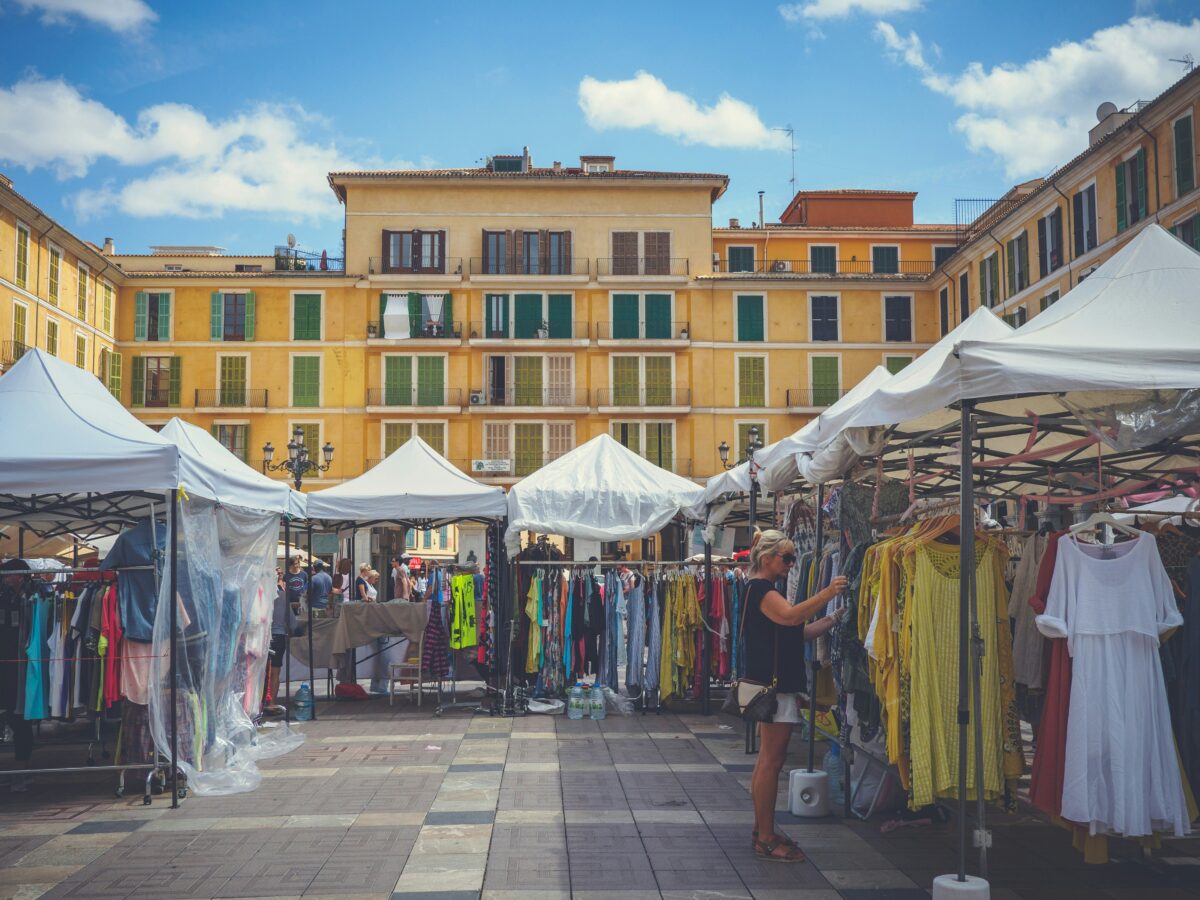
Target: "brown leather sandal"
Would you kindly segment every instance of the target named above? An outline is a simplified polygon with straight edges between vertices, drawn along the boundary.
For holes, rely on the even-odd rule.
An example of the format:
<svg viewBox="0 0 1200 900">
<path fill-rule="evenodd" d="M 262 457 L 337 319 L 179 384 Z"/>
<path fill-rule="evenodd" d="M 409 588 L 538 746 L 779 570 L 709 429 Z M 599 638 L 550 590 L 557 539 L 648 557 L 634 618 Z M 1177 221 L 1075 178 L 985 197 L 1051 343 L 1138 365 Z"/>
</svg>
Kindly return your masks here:
<svg viewBox="0 0 1200 900">
<path fill-rule="evenodd" d="M 767 842 L 755 840 L 755 854 L 758 859 L 775 862 L 788 863 L 799 863 L 807 861 L 805 855 L 797 846 L 777 837 L 772 841 Z M 781 849 L 785 851 L 783 855 L 776 853 Z"/>
<path fill-rule="evenodd" d="M 786 835 L 776 835 L 777 840 L 791 847 L 798 847 L 795 841 Z M 752 847 L 758 843 L 758 830 L 755 828 L 752 832 Z"/>
</svg>

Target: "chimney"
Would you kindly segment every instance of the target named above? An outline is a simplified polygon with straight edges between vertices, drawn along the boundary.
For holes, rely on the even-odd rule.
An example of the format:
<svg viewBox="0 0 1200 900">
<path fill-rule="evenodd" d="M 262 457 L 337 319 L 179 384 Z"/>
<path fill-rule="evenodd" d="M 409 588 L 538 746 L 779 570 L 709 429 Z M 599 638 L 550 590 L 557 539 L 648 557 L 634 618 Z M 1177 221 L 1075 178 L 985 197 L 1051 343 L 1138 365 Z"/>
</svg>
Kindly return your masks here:
<svg viewBox="0 0 1200 900">
<path fill-rule="evenodd" d="M 528 146 L 523 147 L 521 173 L 528 173 L 531 168 L 531 159 Z"/>
<path fill-rule="evenodd" d="M 552 168 L 554 172 L 561 172 L 561 161 L 554 161 L 552 164 Z"/>
<path fill-rule="evenodd" d="M 731 217 L 729 220 L 729 229 L 736 229 L 740 228 L 740 223 L 738 218 Z"/>
<path fill-rule="evenodd" d="M 3 173 L 0 173 L 0 186 L 11 189 L 12 187 L 12 180 L 8 176 Z"/>
<path fill-rule="evenodd" d="M 114 238 L 105 236 L 102 250 L 102 254 L 106 256 L 113 256 L 115 252 Z"/>
<path fill-rule="evenodd" d="M 762 190 L 758 190 L 759 210 L 759 216 L 758 227 L 765 228 L 764 203 L 764 196 L 765 192 Z"/>
</svg>

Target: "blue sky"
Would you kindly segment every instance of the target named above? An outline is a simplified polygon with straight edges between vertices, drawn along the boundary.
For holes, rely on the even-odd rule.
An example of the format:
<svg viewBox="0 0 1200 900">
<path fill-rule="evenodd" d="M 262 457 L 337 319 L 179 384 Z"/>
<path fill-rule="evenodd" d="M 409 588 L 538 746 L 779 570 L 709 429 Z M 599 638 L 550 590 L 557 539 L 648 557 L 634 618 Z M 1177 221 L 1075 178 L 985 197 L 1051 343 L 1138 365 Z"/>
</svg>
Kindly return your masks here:
<svg viewBox="0 0 1200 900">
<path fill-rule="evenodd" d="M 1200 51 L 1200 8 L 1193 2 L 976 2 L 944 0 L 809 0 L 780 4 L 677 3 L 529 4 L 500 19 L 482 4 L 442 0 L 427 14 L 408 2 L 169 3 L 153 0 L 0 0 L 0 166 L 20 191 L 86 239 L 116 238 L 119 252 L 140 252 L 152 244 L 216 244 L 232 251 L 265 252 L 293 231 L 307 248 L 337 250 L 342 216 L 323 178 L 330 168 L 461 166 L 529 145 L 536 164 L 575 163 L 580 153 L 612 153 L 624 167 L 722 172 L 732 181 L 713 218 L 757 219 L 757 190 L 766 190 L 768 219 L 776 219 L 790 196 L 791 159 L 779 126 L 795 127 L 797 188 L 870 187 L 918 190 L 918 220 L 953 222 L 955 197 L 997 197 L 1015 182 L 1046 173 L 1084 148 L 1097 103 L 1111 99 L 1120 106 L 1155 95 L 1185 71 L 1169 58 Z"/>
</svg>

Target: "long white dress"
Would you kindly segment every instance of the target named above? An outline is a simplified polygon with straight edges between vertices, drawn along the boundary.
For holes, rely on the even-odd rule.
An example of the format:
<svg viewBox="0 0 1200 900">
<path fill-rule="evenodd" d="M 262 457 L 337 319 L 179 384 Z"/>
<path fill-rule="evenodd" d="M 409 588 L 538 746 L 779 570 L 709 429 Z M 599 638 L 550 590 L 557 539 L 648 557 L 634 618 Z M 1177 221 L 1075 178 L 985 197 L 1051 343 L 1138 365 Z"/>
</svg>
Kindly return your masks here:
<svg viewBox="0 0 1200 900">
<path fill-rule="evenodd" d="M 1153 536 L 1143 532 L 1137 539 L 1107 547 L 1083 544 L 1066 535 L 1060 541 L 1045 613 L 1036 618 L 1037 628 L 1048 637 L 1066 637 L 1073 663 L 1066 746 L 1062 817 L 1087 826 L 1092 834 L 1147 835 L 1157 831 L 1185 835 L 1190 828 L 1174 744 L 1164 680 L 1158 651 L 1161 634 L 1183 623 Z"/>
</svg>

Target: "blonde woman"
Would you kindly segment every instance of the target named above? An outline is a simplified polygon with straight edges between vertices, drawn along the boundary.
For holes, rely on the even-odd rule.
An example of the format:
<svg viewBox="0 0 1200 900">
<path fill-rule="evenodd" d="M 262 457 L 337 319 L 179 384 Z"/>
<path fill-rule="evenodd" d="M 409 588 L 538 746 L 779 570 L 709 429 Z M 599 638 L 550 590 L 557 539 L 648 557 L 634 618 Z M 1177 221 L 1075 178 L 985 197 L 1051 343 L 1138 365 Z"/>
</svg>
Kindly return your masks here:
<svg viewBox="0 0 1200 900">
<path fill-rule="evenodd" d="M 826 634 L 837 620 L 836 614 L 803 624 L 846 587 L 846 578 L 838 575 L 825 590 L 793 606 L 776 588 L 796 562 L 795 546 L 781 531 L 769 530 L 756 534 L 752 546 L 743 635 L 747 678 L 756 682 L 777 684 L 778 709 L 772 722 L 759 724 L 760 748 L 750 787 L 755 811 L 754 850 L 759 859 L 780 862 L 803 862 L 806 858 L 793 841 L 775 831 L 775 809 L 779 775 L 782 770 L 793 725 L 799 722 L 799 694 L 805 690 L 804 642 Z"/>
</svg>

